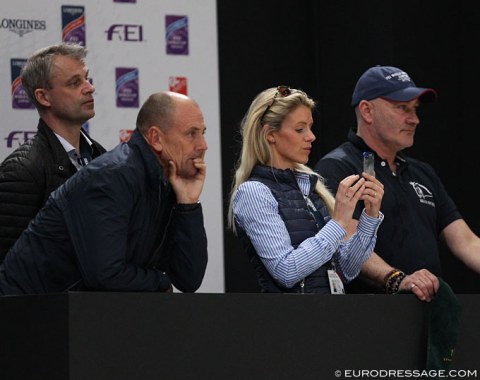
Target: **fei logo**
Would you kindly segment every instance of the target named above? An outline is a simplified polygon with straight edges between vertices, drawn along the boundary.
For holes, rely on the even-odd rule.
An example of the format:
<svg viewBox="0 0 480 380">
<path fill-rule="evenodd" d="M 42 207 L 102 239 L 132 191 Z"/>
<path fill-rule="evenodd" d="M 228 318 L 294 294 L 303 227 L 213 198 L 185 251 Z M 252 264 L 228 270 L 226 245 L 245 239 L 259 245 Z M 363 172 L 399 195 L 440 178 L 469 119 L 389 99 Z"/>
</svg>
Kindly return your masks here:
<svg viewBox="0 0 480 380">
<path fill-rule="evenodd" d="M 115 40 L 133 42 L 139 42 L 143 41 L 143 25 L 127 24 L 113 24 L 105 32 L 107 35 L 107 40 L 112 41 L 115 35 Z"/>
<path fill-rule="evenodd" d="M 16 146 L 20 146 L 22 144 L 26 142 L 35 135 L 37 131 L 11 131 L 5 139 L 7 143 L 7 148 L 12 148 L 14 144 L 12 143 L 15 141 L 17 142 Z"/>
</svg>

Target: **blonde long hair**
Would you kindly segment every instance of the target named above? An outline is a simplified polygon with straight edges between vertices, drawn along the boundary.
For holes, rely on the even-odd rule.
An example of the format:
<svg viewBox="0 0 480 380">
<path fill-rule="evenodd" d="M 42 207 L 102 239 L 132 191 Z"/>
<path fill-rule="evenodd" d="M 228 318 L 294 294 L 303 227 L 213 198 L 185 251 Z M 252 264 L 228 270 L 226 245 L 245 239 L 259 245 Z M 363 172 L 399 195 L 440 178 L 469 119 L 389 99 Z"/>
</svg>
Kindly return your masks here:
<svg viewBox="0 0 480 380">
<path fill-rule="evenodd" d="M 282 123 L 288 114 L 300 106 L 306 106 L 313 111 L 316 104 L 306 93 L 300 90 L 291 89 L 289 95 L 283 96 L 279 96 L 276 88 L 270 88 L 263 91 L 257 95 L 251 104 L 241 123 L 240 131 L 242 138 L 242 149 L 238 160 L 230 194 L 230 199 L 228 213 L 228 225 L 231 230 L 236 232 L 232 207 L 233 196 L 240 185 L 244 182 L 248 180 L 255 165 L 259 164 L 266 165 L 271 165 L 272 158 L 270 148 L 266 138 L 268 132 L 280 130 Z M 295 171 L 316 175 L 318 179 L 315 190 L 325 203 L 330 213 L 332 213 L 335 205 L 335 200 L 331 192 L 326 188 L 320 175 L 304 164 L 297 163 L 294 168 Z M 268 124 L 269 130 L 265 131 L 262 127 Z"/>
</svg>

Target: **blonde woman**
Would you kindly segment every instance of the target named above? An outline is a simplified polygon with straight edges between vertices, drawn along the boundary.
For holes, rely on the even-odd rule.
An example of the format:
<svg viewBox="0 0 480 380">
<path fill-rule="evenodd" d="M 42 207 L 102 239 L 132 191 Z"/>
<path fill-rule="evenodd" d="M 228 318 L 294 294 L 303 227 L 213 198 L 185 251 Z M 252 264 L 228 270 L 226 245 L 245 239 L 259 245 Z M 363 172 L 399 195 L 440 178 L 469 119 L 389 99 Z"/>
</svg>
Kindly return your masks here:
<svg viewBox="0 0 480 380">
<path fill-rule="evenodd" d="M 256 96 L 242 122 L 241 129 L 243 144 L 232 187 L 229 210 L 229 227 L 238 235 L 256 270 L 258 281 L 262 292 L 315 293 L 344 293 L 343 283 L 350 281 L 358 275 L 362 265 L 370 256 L 375 246 L 377 230 L 383 218 L 380 208 L 384 187 L 374 176 L 366 174 L 347 176 L 339 185 L 336 199 L 323 184 L 321 177 L 306 166 L 315 136 L 312 131 L 315 102 L 303 91 L 280 86 L 267 89 Z M 353 229 L 352 216 L 356 203 L 361 200 L 365 203 L 365 208 L 355 230 Z"/>
</svg>

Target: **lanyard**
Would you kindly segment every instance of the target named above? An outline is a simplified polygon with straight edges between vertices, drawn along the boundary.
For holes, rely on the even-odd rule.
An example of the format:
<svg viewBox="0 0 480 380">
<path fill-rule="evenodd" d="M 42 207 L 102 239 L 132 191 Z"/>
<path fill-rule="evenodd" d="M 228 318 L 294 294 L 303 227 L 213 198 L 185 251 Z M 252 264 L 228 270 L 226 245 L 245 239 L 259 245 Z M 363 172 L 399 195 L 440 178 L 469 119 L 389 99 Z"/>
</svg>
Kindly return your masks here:
<svg viewBox="0 0 480 380">
<path fill-rule="evenodd" d="M 310 198 L 306 195 L 304 195 L 304 198 L 306 202 L 308 210 L 314 218 L 316 222 L 317 226 L 319 230 L 325 226 L 325 221 L 323 217 L 320 212 L 321 211 L 318 211 L 313 203 Z M 336 270 L 335 267 L 335 260 L 337 253 L 336 251 L 333 255 L 331 262 L 331 266 L 334 271 Z"/>
<path fill-rule="evenodd" d="M 319 230 L 326 224 L 323 217 L 319 211 L 316 208 L 311 200 L 308 196 L 304 195 L 304 198 L 306 202 L 308 210 L 314 218 L 316 222 L 317 226 Z"/>
</svg>

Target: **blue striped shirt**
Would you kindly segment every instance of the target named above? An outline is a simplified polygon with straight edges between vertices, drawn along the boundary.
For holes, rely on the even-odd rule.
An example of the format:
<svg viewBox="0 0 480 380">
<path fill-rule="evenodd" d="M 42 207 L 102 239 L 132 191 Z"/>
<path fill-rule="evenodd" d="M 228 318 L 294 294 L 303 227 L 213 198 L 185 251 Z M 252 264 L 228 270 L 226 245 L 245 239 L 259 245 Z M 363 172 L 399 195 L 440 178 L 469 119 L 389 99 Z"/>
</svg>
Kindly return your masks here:
<svg viewBox="0 0 480 380">
<path fill-rule="evenodd" d="M 314 236 L 303 241 L 296 249 L 292 246 L 289 234 L 278 210 L 278 203 L 267 186 L 257 181 L 246 181 L 240 185 L 234 195 L 232 206 L 234 216 L 238 224 L 246 233 L 263 263 L 273 278 L 283 286 L 290 288 L 324 264 L 331 260 L 334 253 L 339 251 L 335 258 L 336 270 L 342 273 L 344 279 L 348 282 L 355 278 L 359 273 L 362 265 L 370 256 L 374 249 L 377 230 L 383 219 L 383 214 L 378 218 L 369 217 L 364 210 L 359 220 L 356 233 L 346 241 L 347 233 L 340 224 L 329 217 L 326 225 Z M 303 194 L 308 195 L 310 191 L 310 183 L 308 174 L 295 172 L 297 182 Z"/>
</svg>

